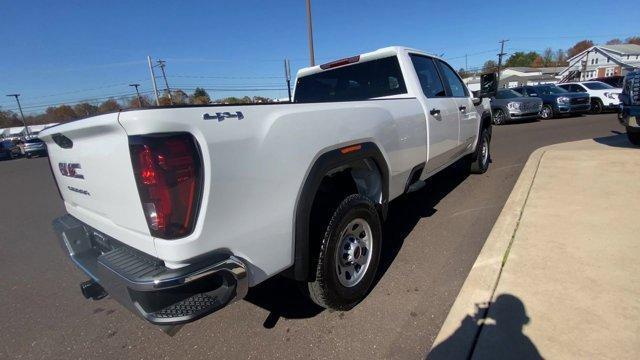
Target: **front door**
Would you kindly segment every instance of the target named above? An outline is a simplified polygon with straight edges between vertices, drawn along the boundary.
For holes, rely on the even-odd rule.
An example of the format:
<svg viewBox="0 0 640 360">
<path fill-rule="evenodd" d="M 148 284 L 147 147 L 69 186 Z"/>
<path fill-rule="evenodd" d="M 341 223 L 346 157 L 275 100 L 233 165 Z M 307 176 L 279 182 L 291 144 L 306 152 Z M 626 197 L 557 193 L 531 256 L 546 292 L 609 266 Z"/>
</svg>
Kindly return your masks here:
<svg viewBox="0 0 640 360">
<path fill-rule="evenodd" d="M 432 58 L 422 55 L 410 54 L 411 59 L 423 92 L 424 97 L 421 102 L 426 112 L 428 145 L 427 162 L 426 168 L 427 172 L 437 169 L 449 162 L 455 157 L 459 142 L 459 110 L 455 100 L 448 95 L 444 84 Z"/>
</svg>

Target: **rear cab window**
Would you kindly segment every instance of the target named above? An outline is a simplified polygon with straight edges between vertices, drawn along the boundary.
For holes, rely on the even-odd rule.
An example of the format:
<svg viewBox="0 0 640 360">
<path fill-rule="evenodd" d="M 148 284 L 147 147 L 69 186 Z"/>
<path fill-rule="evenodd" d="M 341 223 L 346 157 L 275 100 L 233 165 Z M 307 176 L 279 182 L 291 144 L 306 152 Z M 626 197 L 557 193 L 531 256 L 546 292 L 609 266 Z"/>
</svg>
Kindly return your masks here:
<svg viewBox="0 0 640 360">
<path fill-rule="evenodd" d="M 424 94 L 428 98 L 445 97 L 447 96 L 445 88 L 441 78 L 440 77 L 433 59 L 429 57 L 415 54 L 409 54 L 422 89 Z"/>
<path fill-rule="evenodd" d="M 390 56 L 384 58 L 367 61 L 323 71 L 299 78 L 296 85 L 294 102 L 299 103 L 326 102 L 353 101 L 364 100 L 407 93 L 406 87 L 397 56 Z"/>
</svg>

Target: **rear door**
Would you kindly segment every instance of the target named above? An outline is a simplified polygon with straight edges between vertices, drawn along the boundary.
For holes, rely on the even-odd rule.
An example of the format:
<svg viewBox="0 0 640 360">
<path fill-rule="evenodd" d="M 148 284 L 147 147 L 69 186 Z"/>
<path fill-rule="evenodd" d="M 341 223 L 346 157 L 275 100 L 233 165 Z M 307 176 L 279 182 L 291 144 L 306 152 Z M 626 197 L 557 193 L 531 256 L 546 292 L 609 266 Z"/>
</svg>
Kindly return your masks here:
<svg viewBox="0 0 640 360">
<path fill-rule="evenodd" d="M 427 162 L 426 171 L 432 171 L 442 166 L 454 158 L 459 143 L 459 119 L 456 101 L 448 95 L 444 82 L 438 70 L 433 58 L 423 55 L 409 54 L 422 89 L 423 94 L 420 100 L 424 104 L 427 120 L 428 132 Z"/>
</svg>

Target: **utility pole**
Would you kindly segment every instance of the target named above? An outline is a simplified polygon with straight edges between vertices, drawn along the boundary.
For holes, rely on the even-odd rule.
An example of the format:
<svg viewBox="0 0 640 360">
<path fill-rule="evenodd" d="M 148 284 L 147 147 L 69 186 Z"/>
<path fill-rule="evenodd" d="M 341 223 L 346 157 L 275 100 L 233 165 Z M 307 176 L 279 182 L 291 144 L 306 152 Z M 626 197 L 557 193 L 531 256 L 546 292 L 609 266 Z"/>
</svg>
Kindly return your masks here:
<svg viewBox="0 0 640 360">
<path fill-rule="evenodd" d="M 310 66 L 315 66 L 314 48 L 313 43 L 313 32 L 312 25 L 311 4 L 311 0 L 306 0 L 307 23 L 308 37 L 309 46 L 310 58 Z"/>
<path fill-rule="evenodd" d="M 510 40 L 508 40 L 504 39 L 500 41 L 501 45 L 500 53 L 498 55 L 497 77 L 497 81 L 499 87 L 500 76 L 502 61 L 502 57 L 507 54 L 505 53 L 504 52 L 504 43 L 508 41 Z"/>
<path fill-rule="evenodd" d="M 158 106 L 160 105 L 158 92 L 157 88 L 156 79 L 153 68 L 152 62 L 150 56 L 147 56 L 148 64 L 149 69 L 153 87 L 153 90 L 155 95 L 156 105 Z"/>
<path fill-rule="evenodd" d="M 292 100 L 291 89 L 290 81 L 291 79 L 290 66 L 289 61 L 290 60 L 286 59 L 284 61 L 284 65 L 285 77 L 287 85 L 288 95 L 289 102 L 293 101 Z"/>
<path fill-rule="evenodd" d="M 465 71 L 469 70 L 468 69 L 468 57 L 466 53 L 465 55 Z"/>
<path fill-rule="evenodd" d="M 8 94 L 7 97 L 15 97 L 16 100 L 18 105 L 19 110 L 21 117 L 22 122 L 25 128 L 27 136 L 31 135 L 30 134 L 30 132 L 25 120 L 21 106 L 19 99 L 20 94 Z"/>
<path fill-rule="evenodd" d="M 130 85 L 128 86 L 135 87 L 137 97 L 139 104 L 140 109 L 142 107 L 142 103 L 141 98 L 138 89 L 138 87 L 141 85 L 136 83 L 134 84 L 128 84 Z"/>
<path fill-rule="evenodd" d="M 173 105 L 173 102 L 172 97 L 168 83 L 166 76 L 165 70 L 164 69 L 166 61 L 162 60 L 157 60 L 158 66 L 160 67 L 165 84 L 166 88 L 166 91 L 170 100 L 170 104 Z"/>
</svg>

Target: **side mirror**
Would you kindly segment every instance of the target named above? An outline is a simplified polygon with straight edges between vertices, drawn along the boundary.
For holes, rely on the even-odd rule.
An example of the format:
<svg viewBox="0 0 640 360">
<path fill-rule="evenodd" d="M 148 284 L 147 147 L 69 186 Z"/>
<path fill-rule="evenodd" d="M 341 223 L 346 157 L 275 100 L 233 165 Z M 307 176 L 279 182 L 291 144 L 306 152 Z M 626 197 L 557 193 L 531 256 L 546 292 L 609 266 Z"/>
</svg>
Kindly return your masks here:
<svg viewBox="0 0 640 360">
<path fill-rule="evenodd" d="M 486 74 L 482 74 L 481 77 L 480 88 L 480 92 L 479 97 L 486 97 L 488 98 L 493 97 L 496 95 L 498 87 L 497 74 L 495 73 L 488 73 Z"/>
<path fill-rule="evenodd" d="M 482 104 L 482 98 L 477 97 L 473 97 L 472 100 L 474 106 L 478 106 Z"/>
</svg>

